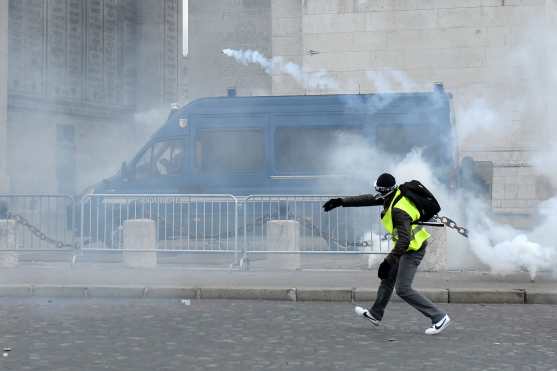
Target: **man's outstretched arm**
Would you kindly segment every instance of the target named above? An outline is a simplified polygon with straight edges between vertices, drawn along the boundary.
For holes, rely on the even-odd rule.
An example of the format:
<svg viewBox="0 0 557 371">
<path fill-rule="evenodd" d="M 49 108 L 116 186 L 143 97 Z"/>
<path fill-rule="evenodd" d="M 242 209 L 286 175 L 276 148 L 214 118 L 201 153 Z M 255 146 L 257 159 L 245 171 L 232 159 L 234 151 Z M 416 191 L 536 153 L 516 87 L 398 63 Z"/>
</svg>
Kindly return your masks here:
<svg viewBox="0 0 557 371">
<path fill-rule="evenodd" d="M 377 199 L 374 195 L 370 194 L 365 194 L 363 195 L 344 197 L 342 207 L 353 207 L 374 206 L 378 206 L 383 205 L 384 199 Z"/>
<path fill-rule="evenodd" d="M 374 196 L 370 194 L 366 194 L 364 195 L 355 196 L 340 198 L 334 198 L 327 201 L 323 206 L 324 211 L 327 212 L 333 209 L 341 206 L 346 207 L 378 206 L 383 204 L 383 199 L 378 199 Z"/>
</svg>

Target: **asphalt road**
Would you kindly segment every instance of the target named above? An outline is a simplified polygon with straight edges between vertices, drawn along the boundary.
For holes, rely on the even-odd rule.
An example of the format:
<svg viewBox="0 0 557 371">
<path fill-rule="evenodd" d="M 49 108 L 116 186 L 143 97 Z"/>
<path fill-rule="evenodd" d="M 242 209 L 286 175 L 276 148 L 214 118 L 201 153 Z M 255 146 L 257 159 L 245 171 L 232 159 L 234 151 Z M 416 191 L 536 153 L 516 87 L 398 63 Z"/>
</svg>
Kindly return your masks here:
<svg viewBox="0 0 557 371">
<path fill-rule="evenodd" d="M 0 299 L 0 347 L 12 349 L 0 357 L 0 370 L 81 370 L 128 370 L 141 371 L 170 370 L 474 370 L 557 370 L 557 306 L 531 305 L 445 305 L 453 319 L 452 325 L 441 335 L 430 337 L 423 334 L 424 329 L 430 325 L 427 320 L 404 303 L 391 303 L 381 326 L 376 329 L 354 314 L 352 305 L 347 303 L 297 303 L 289 302 L 193 300 L 187 305 L 178 301 L 147 300 L 53 299 Z"/>
</svg>

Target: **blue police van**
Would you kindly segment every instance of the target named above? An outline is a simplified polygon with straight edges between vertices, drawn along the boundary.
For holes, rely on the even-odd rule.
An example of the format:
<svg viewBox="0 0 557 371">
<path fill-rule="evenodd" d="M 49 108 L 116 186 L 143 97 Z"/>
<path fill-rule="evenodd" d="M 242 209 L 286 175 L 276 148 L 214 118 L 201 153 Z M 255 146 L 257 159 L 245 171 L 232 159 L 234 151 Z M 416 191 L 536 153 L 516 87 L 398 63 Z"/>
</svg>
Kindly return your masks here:
<svg viewBox="0 0 557 371">
<path fill-rule="evenodd" d="M 336 192 L 340 189 L 339 182 L 347 181 L 341 169 L 332 167 L 331 150 L 340 146 L 350 146 L 350 139 L 355 138 L 369 146 L 394 155 L 404 155 L 414 148 L 422 148 L 424 158 L 433 165 L 440 179 L 448 181 L 456 168 L 455 139 L 450 97 L 441 84 L 434 84 L 432 91 L 424 92 L 341 95 L 263 96 L 246 97 L 230 96 L 198 99 L 179 109 L 173 110 L 164 124 L 129 162 L 123 164 L 120 173 L 94 186 L 94 193 L 189 194 L 299 194 Z"/>
<path fill-rule="evenodd" d="M 164 124 L 129 162 L 123 163 L 119 173 L 95 185 L 93 193 L 97 194 L 82 210 L 83 234 L 93 241 L 102 241 L 111 248 L 117 247 L 121 238 L 115 238 L 124 220 L 144 217 L 156 220 L 158 239 L 167 241 L 216 240 L 240 228 L 232 225 L 235 211 L 224 202 L 212 201 L 207 209 L 189 200 L 171 200 L 156 198 L 156 207 L 148 197 L 114 200 L 110 195 L 206 195 L 229 194 L 239 197 L 250 195 L 330 195 L 344 193 L 346 183 L 356 182 L 346 170 L 349 164 L 337 162 L 336 157 L 350 157 L 347 153 L 357 146 L 374 149 L 401 158 L 414 148 L 421 148 L 423 157 L 433 166 L 440 181 L 450 182 L 456 170 L 455 138 L 450 96 L 440 84 L 435 84 L 430 92 L 337 95 L 220 97 L 198 99 L 179 109 L 173 110 Z M 292 204 L 278 202 L 264 217 L 245 225 L 242 233 L 263 233 L 265 218 L 290 218 Z M 325 226 L 321 221 L 304 221 L 312 233 L 321 233 L 339 222 L 329 215 Z M 321 204 L 313 202 L 311 214 L 319 218 Z M 369 190 L 369 180 L 377 174 L 366 174 L 367 184 L 352 189 Z M 326 237 L 331 249 L 338 249 L 332 238 Z"/>
</svg>

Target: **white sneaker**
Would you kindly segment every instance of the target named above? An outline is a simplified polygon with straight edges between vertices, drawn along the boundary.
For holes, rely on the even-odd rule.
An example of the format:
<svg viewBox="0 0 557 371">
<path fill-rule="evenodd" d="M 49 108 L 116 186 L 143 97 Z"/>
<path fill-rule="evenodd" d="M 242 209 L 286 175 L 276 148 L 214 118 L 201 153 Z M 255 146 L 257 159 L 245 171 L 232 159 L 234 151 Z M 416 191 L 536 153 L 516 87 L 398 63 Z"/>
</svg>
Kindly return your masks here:
<svg viewBox="0 0 557 371">
<path fill-rule="evenodd" d="M 425 330 L 425 334 L 428 335 L 435 335 L 440 333 L 449 325 L 450 321 L 450 317 L 446 314 L 441 320 L 434 324 L 429 328 Z"/>
<path fill-rule="evenodd" d="M 363 317 L 368 320 L 375 326 L 379 326 L 380 322 L 381 321 L 377 319 L 369 312 L 370 311 L 359 306 L 356 306 L 354 309 L 356 314 Z"/>
</svg>

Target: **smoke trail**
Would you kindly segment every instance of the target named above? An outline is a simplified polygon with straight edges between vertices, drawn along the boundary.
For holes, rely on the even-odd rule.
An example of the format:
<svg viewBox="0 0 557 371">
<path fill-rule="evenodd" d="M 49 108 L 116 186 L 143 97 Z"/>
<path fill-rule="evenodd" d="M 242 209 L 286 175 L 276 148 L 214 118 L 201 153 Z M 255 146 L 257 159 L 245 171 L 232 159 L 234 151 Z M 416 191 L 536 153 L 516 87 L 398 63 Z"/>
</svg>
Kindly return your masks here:
<svg viewBox="0 0 557 371">
<path fill-rule="evenodd" d="M 391 69 L 387 69 L 379 71 L 366 71 L 366 77 L 373 85 L 377 94 L 371 95 L 368 99 L 362 100 L 359 96 L 347 95 L 340 96 L 347 108 L 354 109 L 369 114 L 379 111 L 390 104 L 398 96 L 394 93 L 408 92 L 408 93 L 418 91 L 418 84 L 411 80 L 403 71 Z"/>
<path fill-rule="evenodd" d="M 405 72 L 394 69 L 387 69 L 380 71 L 367 71 L 366 74 L 367 79 L 375 85 L 375 90 L 381 92 L 391 92 L 395 91 L 402 92 L 416 92 L 419 88 L 418 83 L 409 78 L 409 77 Z"/>
<path fill-rule="evenodd" d="M 281 57 L 274 57 L 271 59 L 267 58 L 257 51 L 251 50 L 244 50 L 224 49 L 222 52 L 226 55 L 235 59 L 236 61 L 245 65 L 252 64 L 258 64 L 267 74 L 282 73 L 289 75 L 305 88 L 310 89 L 314 88 L 330 90 L 338 89 L 338 84 L 324 69 L 316 72 L 304 72 L 300 65 L 287 61 Z"/>
</svg>

